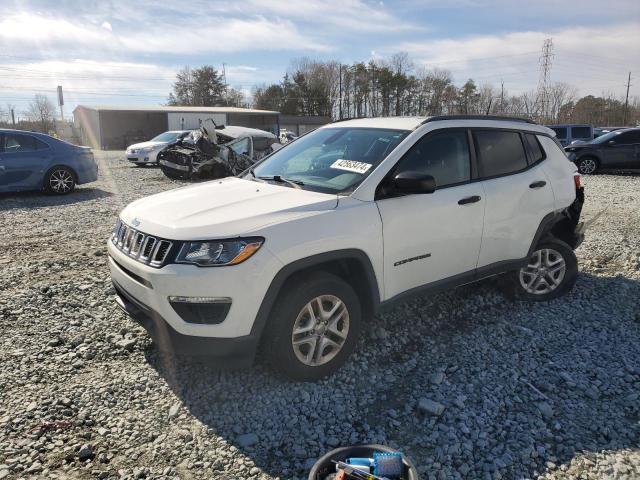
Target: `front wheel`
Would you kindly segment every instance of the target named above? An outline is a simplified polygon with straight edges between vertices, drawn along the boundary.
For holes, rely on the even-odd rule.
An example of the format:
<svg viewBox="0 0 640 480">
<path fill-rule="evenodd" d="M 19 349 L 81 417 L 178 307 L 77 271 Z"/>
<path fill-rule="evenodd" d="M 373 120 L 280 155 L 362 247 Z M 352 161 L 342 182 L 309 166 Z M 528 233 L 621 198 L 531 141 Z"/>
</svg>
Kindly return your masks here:
<svg viewBox="0 0 640 480">
<path fill-rule="evenodd" d="M 302 381 L 316 381 L 334 372 L 344 363 L 355 347 L 361 326 L 361 307 L 358 297 L 351 286 L 339 277 L 325 272 L 318 272 L 287 283 L 283 289 L 285 293 L 280 297 L 270 317 L 265 334 L 265 350 L 274 368 L 292 379 Z"/>
<path fill-rule="evenodd" d="M 62 166 L 58 167 L 55 167 L 46 174 L 44 185 L 47 192 L 54 195 L 63 195 L 71 193 L 75 187 L 75 177 L 73 171 L 67 167 Z"/>
<path fill-rule="evenodd" d="M 597 171 L 598 167 L 598 163 L 596 159 L 591 157 L 584 157 L 579 160 L 577 165 L 578 169 L 581 174 L 593 174 Z"/>
<path fill-rule="evenodd" d="M 512 274 L 512 281 L 515 287 L 515 293 L 518 298 L 536 301 L 544 301 L 556 298 L 571 290 L 575 283 L 578 271 L 577 259 L 573 250 L 564 242 L 554 238 L 543 241 L 537 245 L 526 266 Z"/>
</svg>

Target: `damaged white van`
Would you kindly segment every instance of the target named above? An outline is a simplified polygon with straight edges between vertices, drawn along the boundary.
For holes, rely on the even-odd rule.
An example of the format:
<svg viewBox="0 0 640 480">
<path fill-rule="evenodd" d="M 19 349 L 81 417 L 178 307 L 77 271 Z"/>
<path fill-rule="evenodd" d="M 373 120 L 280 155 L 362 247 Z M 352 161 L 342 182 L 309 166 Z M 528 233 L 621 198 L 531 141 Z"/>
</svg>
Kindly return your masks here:
<svg viewBox="0 0 640 480">
<path fill-rule="evenodd" d="M 515 118 L 459 116 L 453 117 L 357 119 L 329 124 L 293 141 L 238 176 L 177 189 L 135 201 L 123 210 L 108 242 L 109 264 L 120 307 L 145 326 L 160 348 L 185 353 L 232 357 L 250 362 L 260 346 L 275 367 L 296 380 L 315 380 L 336 371 L 354 349 L 359 335 L 380 308 L 415 295 L 424 295 L 503 273 L 509 276 L 514 293 L 529 301 L 555 298 L 573 288 L 577 273 L 576 249 L 583 237 L 580 215 L 584 194 L 575 166 L 567 158 L 549 128 Z"/>
</svg>

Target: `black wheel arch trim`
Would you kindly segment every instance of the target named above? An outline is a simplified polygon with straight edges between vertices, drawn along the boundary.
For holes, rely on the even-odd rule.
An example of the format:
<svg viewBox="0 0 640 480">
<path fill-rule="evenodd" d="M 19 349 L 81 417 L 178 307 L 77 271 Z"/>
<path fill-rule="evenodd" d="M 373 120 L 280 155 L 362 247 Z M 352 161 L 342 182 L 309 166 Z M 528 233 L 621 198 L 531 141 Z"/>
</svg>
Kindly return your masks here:
<svg viewBox="0 0 640 480">
<path fill-rule="evenodd" d="M 292 262 L 282 267 L 274 277 L 262 301 L 252 327 L 250 335 L 260 338 L 268 320 L 270 314 L 281 291 L 287 280 L 294 275 L 315 267 L 319 267 L 341 261 L 356 261 L 363 270 L 365 275 L 366 287 L 369 294 L 370 307 L 374 312 L 380 303 L 379 283 L 369 256 L 363 251 L 359 249 L 340 249 L 310 256 Z M 367 311 L 367 305 L 363 305 L 363 312 Z"/>
</svg>

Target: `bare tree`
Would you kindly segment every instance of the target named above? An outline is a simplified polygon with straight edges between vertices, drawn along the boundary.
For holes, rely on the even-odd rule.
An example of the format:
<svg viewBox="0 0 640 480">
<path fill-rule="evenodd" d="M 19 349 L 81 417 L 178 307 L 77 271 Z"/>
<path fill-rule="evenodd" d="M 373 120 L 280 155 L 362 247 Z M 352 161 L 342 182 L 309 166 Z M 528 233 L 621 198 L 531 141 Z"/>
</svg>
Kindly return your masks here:
<svg viewBox="0 0 640 480">
<path fill-rule="evenodd" d="M 33 101 L 29 105 L 28 109 L 25 114 L 29 120 L 37 124 L 41 132 L 46 133 L 50 131 L 53 127 L 53 122 L 55 114 L 55 106 L 47 96 L 40 94 L 36 94 Z"/>
</svg>

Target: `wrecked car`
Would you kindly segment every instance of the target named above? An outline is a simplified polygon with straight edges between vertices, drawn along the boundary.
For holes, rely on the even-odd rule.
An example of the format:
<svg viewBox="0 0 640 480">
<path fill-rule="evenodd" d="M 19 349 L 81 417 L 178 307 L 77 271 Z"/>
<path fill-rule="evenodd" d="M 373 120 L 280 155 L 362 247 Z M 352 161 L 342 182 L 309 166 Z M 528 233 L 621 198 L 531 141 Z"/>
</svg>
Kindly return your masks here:
<svg viewBox="0 0 640 480">
<path fill-rule="evenodd" d="M 213 120 L 209 119 L 204 121 L 200 128 L 192 132 L 186 137 L 177 141 L 158 154 L 158 162 L 164 174 L 168 177 L 174 179 L 213 179 L 236 175 L 249 168 L 256 162 L 273 151 L 272 144 L 278 144 L 278 138 L 272 133 L 256 129 L 237 126 L 217 126 Z"/>
</svg>

